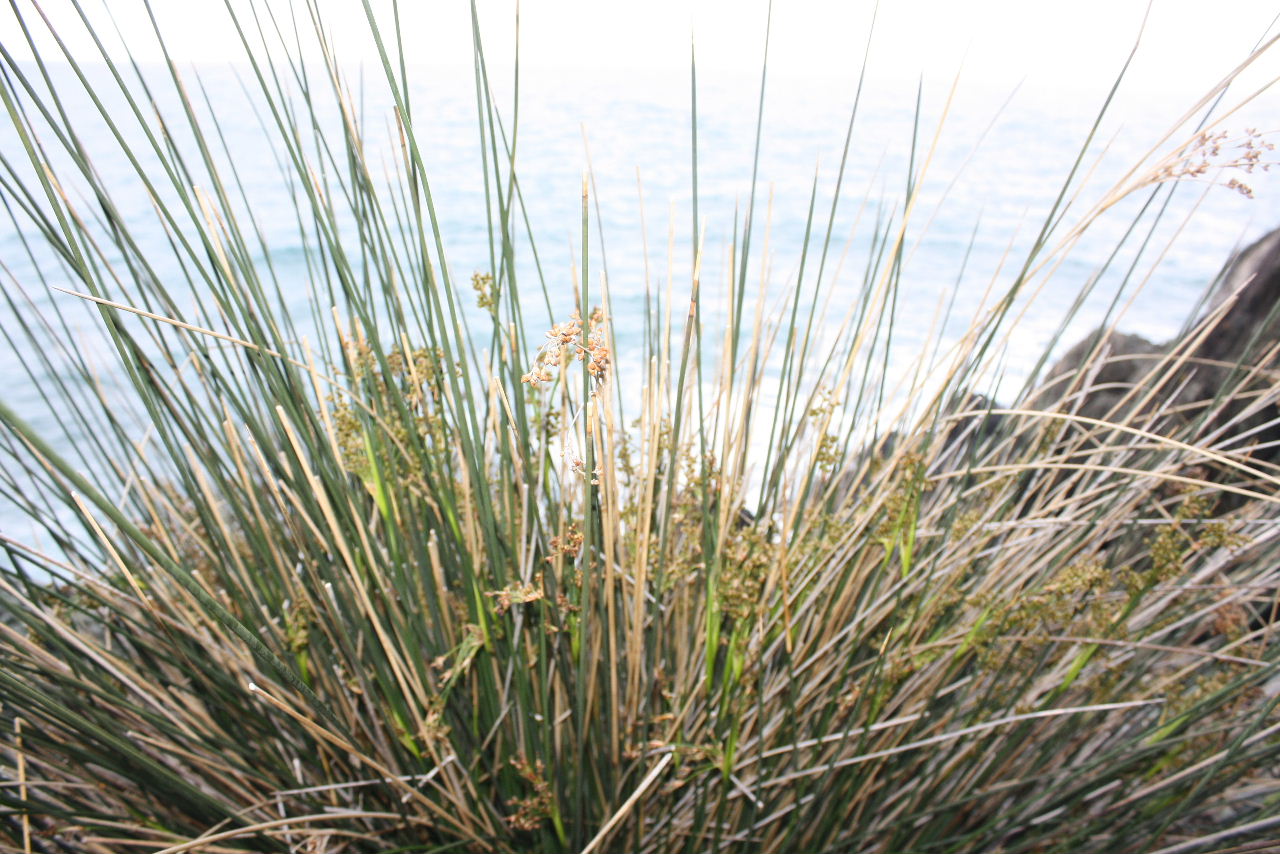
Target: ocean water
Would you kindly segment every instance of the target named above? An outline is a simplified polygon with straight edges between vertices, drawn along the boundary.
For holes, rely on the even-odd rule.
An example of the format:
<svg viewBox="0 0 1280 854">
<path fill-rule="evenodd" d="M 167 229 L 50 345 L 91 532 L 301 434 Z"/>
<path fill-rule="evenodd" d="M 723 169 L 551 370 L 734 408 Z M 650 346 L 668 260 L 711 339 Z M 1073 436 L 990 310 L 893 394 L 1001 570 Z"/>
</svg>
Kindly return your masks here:
<svg viewBox="0 0 1280 854">
<path fill-rule="evenodd" d="M 698 223 L 693 222 L 690 84 L 688 78 L 612 75 L 530 78 L 521 86 L 516 169 L 555 314 L 569 314 L 581 239 L 580 182 L 591 177 L 591 287 L 607 273 L 620 376 L 637 375 L 644 294 L 670 286 L 677 302 L 688 294 L 694 259 L 693 232 L 701 228 L 708 329 L 715 330 L 732 248 L 753 208 L 749 285 L 776 301 L 794 289 L 803 253 L 809 252 L 809 278 L 829 225 L 832 245 L 821 288 L 838 310 L 856 300 L 873 245 L 874 222 L 900 216 L 909 173 L 919 190 L 904 242 L 904 269 L 895 325 L 895 365 L 905 366 L 909 355 L 957 336 L 995 291 L 1007 287 L 1082 150 L 1081 166 L 1058 230 L 1061 235 L 1152 149 L 1166 151 L 1194 130 L 1192 124 L 1161 145 L 1162 134 L 1194 98 L 1121 97 L 1092 140 L 1085 142 L 1105 92 L 1020 98 L 1014 87 L 960 92 L 947 104 L 948 81 L 880 81 L 862 94 L 837 200 L 835 188 L 855 93 L 849 81 L 777 80 L 767 86 L 755 179 L 758 78 L 702 79 L 698 91 Z M 1097 284 L 1057 340 L 1065 348 L 1101 321 L 1113 305 L 1128 306 L 1117 322 L 1122 329 L 1163 341 L 1184 326 L 1213 277 L 1234 250 L 1280 224 L 1280 185 L 1240 175 L 1256 185 L 1255 200 L 1207 182 L 1182 185 L 1167 199 L 1158 224 L 1145 192 L 1135 192 L 1101 215 L 1043 275 L 1002 350 L 1006 394 L 1015 389 L 1061 326 L 1086 283 Z M 317 281 L 316 254 L 296 223 L 296 187 L 282 178 L 280 141 L 263 128 L 263 106 L 244 92 L 244 70 L 204 67 L 187 71 L 187 82 L 220 160 L 236 174 L 261 237 L 254 263 L 272 272 L 288 311 L 301 319 L 301 334 L 326 335 L 308 324 Z M 414 120 L 453 278 L 468 303 L 470 274 L 492 265 L 473 81 L 423 70 L 413 77 Z M 70 278 L 20 209 L 23 200 L 5 187 L 12 215 L 0 220 L 0 253 L 6 292 L 20 296 L 17 309 L 0 305 L 0 322 L 7 330 L 59 306 L 67 323 L 48 332 L 91 361 L 107 394 L 126 396 L 97 312 L 52 288 L 85 289 Z M 81 133 L 81 142 L 156 273 L 181 295 L 194 322 L 210 325 L 198 283 L 188 284 L 148 190 L 67 69 L 54 74 L 61 104 Z M 0 349 L 0 396 L 67 450 L 77 446 L 76 428 L 43 397 L 58 367 L 41 365 L 20 337 Z M 395 159 L 391 102 L 372 69 L 348 71 L 373 163 Z M 195 142 L 177 123 L 178 105 L 159 68 L 143 71 L 182 151 Z M 21 138 L 7 125 L 0 127 L 0 148 L 23 180 L 31 181 Z M 516 268 L 533 307 L 542 304 L 526 234 Z M 142 133 L 122 100 L 108 98 L 108 109 L 135 143 Z M 1264 102 L 1232 118 L 1226 128 L 1238 134 L 1270 113 Z M 0 529 L 23 535 L 26 522 L 0 507 Z M 337 133 L 337 111 L 325 105 L 318 110 L 323 133 Z M 95 204 L 69 180 L 66 188 L 79 208 L 92 215 Z M 510 88 L 499 85 L 497 98 L 511 132 Z M 949 326 L 935 324 L 936 307 L 954 298 Z M 55 174 L 69 166 L 66 155 L 46 152 Z M 343 239 L 355 240 L 354 217 L 338 223 Z M 811 204 L 817 216 L 807 251 L 805 236 Z M 130 271 L 114 258 L 125 294 Z M 150 107 L 143 122 L 156 126 Z"/>
</svg>

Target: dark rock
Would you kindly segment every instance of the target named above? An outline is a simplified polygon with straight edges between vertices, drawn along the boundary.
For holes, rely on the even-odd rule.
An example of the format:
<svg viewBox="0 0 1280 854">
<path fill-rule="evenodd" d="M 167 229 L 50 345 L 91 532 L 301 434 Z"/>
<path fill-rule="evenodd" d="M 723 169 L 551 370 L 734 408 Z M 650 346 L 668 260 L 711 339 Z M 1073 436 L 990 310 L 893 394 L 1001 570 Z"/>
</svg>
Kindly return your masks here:
<svg viewBox="0 0 1280 854">
<path fill-rule="evenodd" d="M 1097 419 L 1120 421 L 1138 418 L 1165 435 L 1192 426 L 1218 449 L 1249 450 L 1254 461 L 1280 461 L 1280 413 L 1274 404 L 1258 407 L 1251 401 L 1273 385 L 1265 369 L 1276 367 L 1276 350 L 1280 342 L 1280 230 L 1273 231 L 1231 258 L 1218 277 L 1206 311 L 1184 334 L 1158 345 L 1140 336 L 1096 330 L 1069 350 L 1050 371 L 1041 406 L 1056 400 L 1062 410 Z M 1154 394 L 1145 393 L 1159 385 Z"/>
<path fill-rule="evenodd" d="M 1220 276 L 1210 302 L 1210 311 L 1215 310 L 1228 300 L 1234 300 L 1225 315 L 1199 349 L 1204 358 L 1235 363 L 1243 359 L 1247 361 L 1263 357 L 1266 351 L 1280 341 L 1280 229 L 1276 229 L 1235 255 L 1228 263 Z"/>
<path fill-rule="evenodd" d="M 1160 344 L 1139 335 L 1098 328 L 1072 347 L 1051 367 L 1041 388 L 1025 407 L 1069 413 L 1105 422 L 1134 425 L 1159 434 L 1210 445 L 1217 451 L 1247 452 L 1251 465 L 1280 469 L 1280 411 L 1274 403 L 1255 405 L 1259 393 L 1271 393 L 1274 373 L 1257 369 L 1279 367 L 1276 351 L 1280 349 L 1280 232 L 1279 228 L 1233 256 L 1219 273 L 1206 309 L 1186 332 Z M 933 465 L 942 470 L 959 471 L 980 462 L 1001 443 L 1026 451 L 1031 439 L 1020 432 L 1021 419 L 984 410 L 1000 410 L 1001 404 L 977 393 L 960 393 L 945 405 Z M 868 487 L 877 460 L 889 458 L 901 437 L 893 432 L 869 444 L 832 481 L 820 477 L 812 493 L 843 502 Z M 1057 449 L 1045 448 L 1040 453 L 1073 455 L 1103 444 L 1123 444 L 1104 427 L 1085 423 L 1063 432 Z M 1215 477 L 1239 480 L 1239 471 L 1222 471 Z M 1223 503 L 1239 505 L 1239 496 L 1227 496 Z M 958 418 L 945 417 L 960 412 L 976 413 Z"/>
<path fill-rule="evenodd" d="M 1138 383 L 1149 373 L 1167 351 L 1167 347 L 1156 344 L 1139 335 L 1114 332 L 1108 334 L 1105 329 L 1098 329 L 1072 347 L 1049 372 L 1048 383 L 1058 389 L 1066 409 L 1086 417 L 1104 419 L 1113 414 Z"/>
</svg>

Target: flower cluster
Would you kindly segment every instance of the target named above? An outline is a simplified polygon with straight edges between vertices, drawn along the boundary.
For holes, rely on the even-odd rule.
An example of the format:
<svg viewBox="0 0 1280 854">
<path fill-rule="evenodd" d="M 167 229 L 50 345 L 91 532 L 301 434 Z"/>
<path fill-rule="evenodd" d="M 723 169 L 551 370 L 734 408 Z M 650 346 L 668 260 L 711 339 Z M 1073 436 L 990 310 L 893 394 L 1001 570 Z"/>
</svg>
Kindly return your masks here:
<svg viewBox="0 0 1280 854">
<path fill-rule="evenodd" d="M 552 536 L 550 543 L 553 554 L 546 557 L 547 562 L 554 562 L 557 555 L 572 559 L 577 556 L 584 540 L 584 535 L 580 532 L 575 524 L 570 523 L 565 536 Z"/>
<path fill-rule="evenodd" d="M 486 592 L 485 595 L 496 599 L 495 608 L 495 613 L 500 616 L 517 604 L 524 604 L 537 601 L 543 598 L 544 594 L 541 588 L 541 576 L 534 578 L 537 584 L 526 582 L 515 582 L 500 590 Z"/>
<path fill-rule="evenodd" d="M 597 325 L 590 333 L 585 350 L 578 354 L 579 359 L 587 358 L 587 369 L 594 379 L 604 381 L 610 361 L 610 353 L 604 328 Z"/>
<path fill-rule="evenodd" d="M 531 762 L 523 758 L 513 758 L 510 763 L 532 790 L 528 796 L 508 800 L 507 805 L 516 808 L 514 813 L 506 816 L 507 824 L 518 830 L 533 831 L 541 827 L 544 821 L 552 816 L 555 806 L 554 794 L 550 784 L 546 777 L 544 763 L 540 760 Z"/>
<path fill-rule="evenodd" d="M 1275 144 L 1265 140 L 1263 134 L 1255 128 L 1249 128 L 1241 138 L 1229 139 L 1228 131 L 1202 132 L 1180 149 L 1163 165 L 1156 170 L 1152 177 L 1152 183 L 1187 178 L 1195 179 L 1205 176 L 1210 170 L 1237 169 L 1251 175 L 1257 170 L 1268 171 L 1273 162 L 1262 159 L 1267 153 L 1275 150 Z M 1232 177 L 1222 184 L 1248 198 L 1255 197 L 1252 188 L 1236 177 Z"/>
<path fill-rule="evenodd" d="M 330 395 L 326 400 L 333 406 L 332 419 L 338 454 L 344 469 L 366 480 L 372 476 L 375 459 L 371 457 L 369 437 L 376 434 L 377 440 L 372 445 L 375 456 L 385 448 L 395 447 L 402 451 L 418 444 L 440 462 L 451 452 L 452 444 L 442 412 L 443 387 L 449 375 L 462 376 L 462 363 L 448 361 L 440 348 L 392 349 L 380 357 L 363 336 L 342 339 L 350 385 L 343 393 Z M 414 471 L 406 476 L 422 487 L 421 473 Z M 397 417 L 377 417 L 377 412 L 395 412 Z"/>
<path fill-rule="evenodd" d="M 471 284 L 476 293 L 477 306 L 482 309 L 493 310 L 497 304 L 497 294 L 493 274 L 477 272 L 472 275 Z"/>
<path fill-rule="evenodd" d="M 580 361 L 585 360 L 587 371 L 597 382 L 603 382 L 607 375 L 610 359 L 610 354 L 603 312 L 597 307 L 590 315 L 588 326 L 589 332 L 583 346 L 583 331 L 581 314 L 575 309 L 567 322 L 555 324 L 546 334 L 547 342 L 539 349 L 533 368 L 521 377 L 522 381 L 535 387 L 554 378 L 553 369 L 567 364 L 571 356 Z"/>
</svg>

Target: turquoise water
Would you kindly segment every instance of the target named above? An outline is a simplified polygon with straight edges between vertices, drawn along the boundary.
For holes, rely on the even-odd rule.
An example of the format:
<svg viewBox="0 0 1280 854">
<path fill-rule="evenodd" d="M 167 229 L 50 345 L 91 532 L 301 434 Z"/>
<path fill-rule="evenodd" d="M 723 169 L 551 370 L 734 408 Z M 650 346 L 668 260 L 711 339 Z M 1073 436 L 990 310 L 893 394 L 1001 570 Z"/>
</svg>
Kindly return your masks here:
<svg viewBox="0 0 1280 854">
<path fill-rule="evenodd" d="M 939 338 L 953 339 L 980 307 L 989 287 L 1006 287 L 1081 149 L 1101 96 L 1024 100 L 1005 91 L 960 92 L 931 151 L 947 90 L 926 84 L 916 127 L 916 83 L 904 80 L 865 93 L 853 131 L 823 284 L 838 309 L 852 304 L 860 290 L 876 218 L 900 214 L 914 132 L 916 168 L 929 159 L 905 245 L 905 269 L 896 326 L 895 366 Z M 516 168 L 556 314 L 567 314 L 572 304 L 572 270 L 580 255 L 580 184 L 590 156 L 592 171 L 592 287 L 607 272 L 617 344 L 616 363 L 624 380 L 637 374 L 645 289 L 671 286 L 677 299 L 688 293 L 693 261 L 689 80 L 682 78 L 631 78 L 615 74 L 523 82 Z M 1145 226 L 1123 246 L 1062 338 L 1065 347 L 1100 321 L 1125 277 L 1134 301 L 1119 326 L 1160 340 L 1175 334 L 1233 248 L 1280 224 L 1280 189 L 1258 178 L 1258 198 L 1250 201 L 1222 187 L 1190 186 L 1180 188 L 1144 250 Z M 854 92 L 822 81 L 775 81 L 767 90 L 754 204 L 750 290 L 756 290 L 763 268 L 772 301 L 795 287 L 812 193 L 818 217 L 809 253 L 817 253 L 827 225 Z M 296 226 L 294 192 L 280 177 L 280 152 L 231 69 L 203 68 L 192 96 L 208 99 L 217 118 L 205 124 L 225 141 L 263 238 L 254 262 L 265 271 L 269 263 L 290 313 L 309 317 L 316 254 Z M 491 267 L 472 81 L 416 76 L 414 116 L 453 278 L 469 304 L 471 272 Z M 698 184 L 709 329 L 714 330 L 731 248 L 751 199 L 758 79 L 705 80 L 698 92 Z M 1006 389 L 1015 388 L 1062 321 L 1083 285 L 1097 275 L 1147 198 L 1139 192 L 1096 221 L 1059 266 L 1014 328 L 1005 351 Z M 108 395 L 123 394 L 97 313 L 49 287 L 79 290 L 19 213 L 22 235 L 11 219 L 0 219 L 0 254 L 8 293 L 21 286 L 34 302 L 22 315 L 59 305 L 69 325 L 50 332 L 93 361 Z M 184 296 L 193 321 L 217 327 L 217 317 L 202 316 L 198 284 L 187 286 L 147 192 L 82 94 L 63 89 L 62 102 L 83 133 L 83 143 L 158 275 Z M 1120 103 L 1087 152 L 1083 169 L 1093 174 L 1063 217 L 1066 228 L 1131 166 L 1185 104 L 1173 99 L 1130 98 Z M 77 428 L 40 398 L 53 377 L 21 346 L 0 348 L 0 395 L 67 449 L 77 446 Z M 366 85 L 351 71 L 373 159 L 391 158 L 390 102 L 369 71 Z M 523 234 L 517 270 L 534 306 L 540 304 L 534 267 Z M 9 126 L 0 128 L 0 150 L 15 164 L 26 159 L 19 140 Z M 952 325 L 934 327 L 935 307 L 955 294 Z M 174 118 L 177 103 L 160 87 L 156 96 L 161 113 Z M 1267 109 L 1261 105 L 1228 125 L 1238 133 Z M 0 511 L 0 530 L 19 531 L 26 522 Z M 14 330 L 15 315 L 4 305 L 0 323 Z M 341 231 L 353 240 L 354 223 L 349 216 Z M 112 102 L 112 116 L 125 115 L 124 104 Z M 324 335 L 303 322 L 302 334 Z M 76 202 L 92 214 L 92 199 Z M 191 141 L 175 130 L 179 147 Z"/>
</svg>

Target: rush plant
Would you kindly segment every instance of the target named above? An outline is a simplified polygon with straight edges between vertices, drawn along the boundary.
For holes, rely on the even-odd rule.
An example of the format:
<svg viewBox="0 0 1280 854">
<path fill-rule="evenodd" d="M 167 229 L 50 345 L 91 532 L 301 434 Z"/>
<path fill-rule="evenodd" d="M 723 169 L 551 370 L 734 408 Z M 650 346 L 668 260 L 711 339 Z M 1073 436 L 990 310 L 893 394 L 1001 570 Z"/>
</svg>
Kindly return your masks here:
<svg viewBox="0 0 1280 854">
<path fill-rule="evenodd" d="M 29 406 L 0 393 L 0 492 L 41 536 L 0 535 L 0 843 L 22 852 L 839 851 L 922 852 L 1243 851 L 1280 833 L 1280 719 L 1276 707 L 1277 467 L 1266 453 L 1280 393 L 1268 352 L 1251 352 L 1207 398 L 1187 400 L 1179 385 L 1223 311 L 1209 315 L 1099 419 L 1081 412 L 1110 356 L 1100 344 L 1080 364 L 997 405 L 984 397 L 1016 299 L 1044 285 L 1090 224 L 1133 193 L 1159 203 L 1179 180 L 1233 181 L 1270 160 L 1265 136 L 1214 161 L 1218 127 L 1190 130 L 1091 207 L 1071 200 L 1083 158 L 1064 165 L 1063 191 L 1025 255 L 1010 261 L 990 309 L 953 348 L 927 350 L 896 389 L 882 373 L 907 241 L 935 138 L 919 137 L 901 197 L 876 220 L 859 298 L 842 318 L 825 313 L 835 216 L 811 209 L 797 283 L 769 313 L 746 226 L 731 250 L 723 329 L 706 321 L 699 233 L 692 280 L 649 292 L 639 346 L 620 348 L 615 315 L 592 253 L 589 182 L 582 184 L 581 256 L 573 266 L 534 265 L 511 125 L 492 95 L 479 24 L 472 31 L 492 266 L 454 278 L 416 128 L 398 16 L 367 15 L 393 113 L 366 117 L 309 3 L 299 24 L 233 16 L 249 70 L 244 103 L 216 102 L 175 60 L 147 74 L 114 54 L 41 53 L 29 64 L 0 44 L 0 96 L 17 144 L 0 152 L 0 195 L 35 275 L 6 281 L 7 340 L 30 379 Z M 274 144 L 312 281 L 302 304 L 273 267 L 252 190 L 215 118 L 249 103 Z M 152 207 L 125 211 L 95 163 L 121 157 Z M 104 373 L 76 344 L 86 306 L 113 347 Z M 44 28 L 38 5 L 14 4 L 26 28 Z M 390 167 L 368 153 L 388 127 Z M 302 62 L 291 39 L 312 42 L 321 62 Z"/>
</svg>

